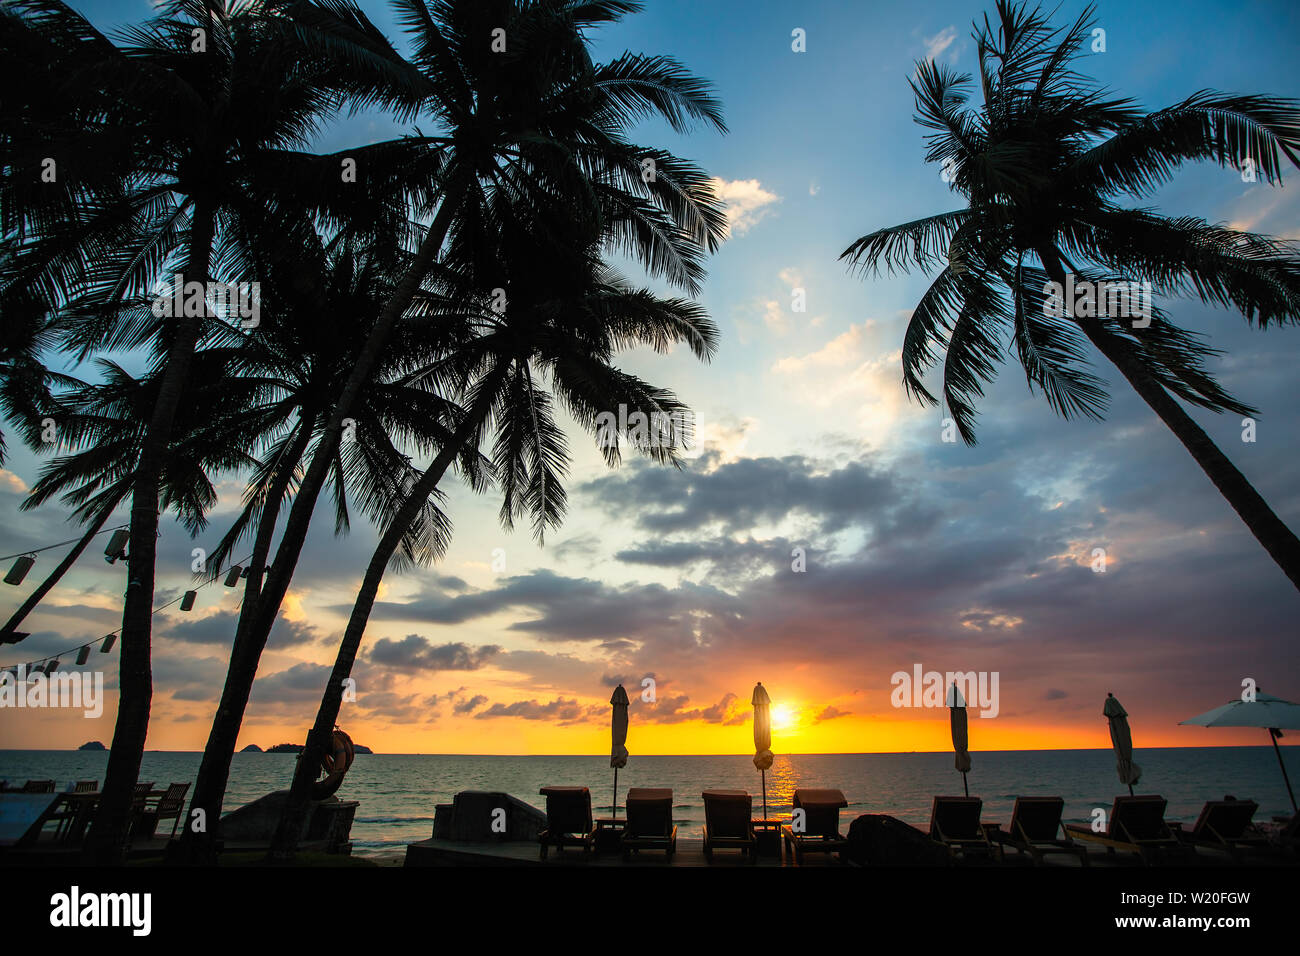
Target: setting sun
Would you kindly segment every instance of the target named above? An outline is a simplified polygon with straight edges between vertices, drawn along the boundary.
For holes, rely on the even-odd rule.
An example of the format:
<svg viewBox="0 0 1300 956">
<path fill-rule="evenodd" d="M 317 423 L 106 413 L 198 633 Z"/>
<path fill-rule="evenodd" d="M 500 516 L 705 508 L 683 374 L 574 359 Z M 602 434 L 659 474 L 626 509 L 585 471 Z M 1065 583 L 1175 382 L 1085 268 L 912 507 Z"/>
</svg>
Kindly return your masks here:
<svg viewBox="0 0 1300 956">
<path fill-rule="evenodd" d="M 773 706 L 770 713 L 772 726 L 774 730 L 786 729 L 794 725 L 796 721 L 797 713 L 794 708 L 789 705 L 781 704 Z"/>
</svg>

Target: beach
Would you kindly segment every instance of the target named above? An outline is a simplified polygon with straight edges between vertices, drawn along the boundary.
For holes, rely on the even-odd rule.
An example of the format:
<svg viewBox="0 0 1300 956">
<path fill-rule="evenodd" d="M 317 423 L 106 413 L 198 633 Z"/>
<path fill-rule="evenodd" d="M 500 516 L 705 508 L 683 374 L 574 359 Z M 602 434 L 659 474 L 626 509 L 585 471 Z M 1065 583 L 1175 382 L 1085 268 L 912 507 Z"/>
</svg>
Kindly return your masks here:
<svg viewBox="0 0 1300 956">
<path fill-rule="evenodd" d="M 375 755 L 358 756 L 338 797 L 360 802 L 352 828 L 353 855 L 399 866 L 407 845 L 431 836 L 435 805 L 448 803 L 461 790 L 501 790 L 544 810 L 541 786 L 570 784 L 590 787 L 595 815 L 609 815 L 613 777 L 606 756 Z M 863 813 L 885 813 L 925 830 L 933 796 L 963 793 L 951 752 L 896 754 L 778 755 L 766 778 L 769 813 L 788 818 L 795 787 L 832 787 L 843 791 L 850 805 L 840 814 L 844 826 Z M 1228 794 L 1259 802 L 1258 821 L 1291 813 L 1286 793 L 1270 747 L 1142 749 L 1137 755 L 1145 773 L 1137 792 L 1162 794 L 1169 802 L 1167 820 L 1193 820 L 1205 802 Z M 1112 751 L 1082 750 L 979 752 L 969 779 L 971 794 L 984 799 L 983 819 L 1007 823 L 1016 796 L 1059 795 L 1065 799 L 1064 821 L 1086 823 L 1094 807 L 1109 807 L 1121 788 L 1116 784 Z M 704 819 L 700 792 L 709 788 L 746 789 L 754 795 L 755 817 L 761 809 L 761 784 L 750 755 L 633 756 L 619 775 L 620 807 L 628 787 L 662 786 L 674 789 L 673 817 L 684 839 L 698 839 Z M 108 756 L 101 752 L 0 750 L 0 779 L 53 778 L 61 789 L 69 780 L 101 777 Z M 225 803 L 226 812 L 289 783 L 295 758 L 292 754 L 236 753 Z M 153 780 L 159 785 L 193 779 L 200 753 L 150 751 L 145 754 L 141 780 Z"/>
</svg>

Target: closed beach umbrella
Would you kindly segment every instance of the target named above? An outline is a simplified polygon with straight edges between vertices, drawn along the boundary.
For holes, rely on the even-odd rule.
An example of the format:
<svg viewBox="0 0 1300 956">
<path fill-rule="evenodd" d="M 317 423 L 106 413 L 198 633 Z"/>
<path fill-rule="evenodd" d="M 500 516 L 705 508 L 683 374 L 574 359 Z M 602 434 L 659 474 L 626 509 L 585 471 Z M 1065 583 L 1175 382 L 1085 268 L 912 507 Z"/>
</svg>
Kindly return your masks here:
<svg viewBox="0 0 1300 956">
<path fill-rule="evenodd" d="M 1296 799 L 1276 740 L 1282 736 L 1281 729 L 1300 729 L 1300 705 L 1257 691 L 1251 700 L 1238 699 L 1200 715 L 1180 722 L 1183 725 L 1196 725 L 1210 727 L 1251 727 L 1268 729 L 1293 808 L 1297 809 Z"/>
<path fill-rule="evenodd" d="M 1133 784 L 1139 781 L 1142 769 L 1133 762 L 1133 747 L 1131 733 L 1126 712 L 1118 700 L 1108 693 L 1102 713 L 1108 718 L 1111 739 L 1117 762 L 1117 772 L 1122 783 L 1128 786 L 1131 796 L 1133 792 Z"/>
<path fill-rule="evenodd" d="M 767 820 L 767 811 L 765 781 L 765 771 L 772 766 L 774 756 L 771 750 L 771 730 L 770 697 L 759 681 L 753 692 L 751 703 L 754 709 L 753 728 L 755 751 L 753 762 L 762 775 L 763 819 Z"/>
<path fill-rule="evenodd" d="M 610 701 L 612 706 L 611 737 L 612 742 L 610 764 L 614 771 L 614 784 L 613 815 L 617 817 L 617 778 L 619 769 L 626 766 L 629 755 L 625 745 L 627 737 L 629 720 L 628 714 L 629 699 L 622 684 L 616 687 Z"/>
<path fill-rule="evenodd" d="M 971 770 L 972 762 L 968 747 L 968 725 L 966 703 L 963 696 L 954 682 L 951 690 L 949 702 L 951 734 L 955 757 L 955 768 L 962 773 L 964 794 L 969 796 L 966 774 Z"/>
</svg>

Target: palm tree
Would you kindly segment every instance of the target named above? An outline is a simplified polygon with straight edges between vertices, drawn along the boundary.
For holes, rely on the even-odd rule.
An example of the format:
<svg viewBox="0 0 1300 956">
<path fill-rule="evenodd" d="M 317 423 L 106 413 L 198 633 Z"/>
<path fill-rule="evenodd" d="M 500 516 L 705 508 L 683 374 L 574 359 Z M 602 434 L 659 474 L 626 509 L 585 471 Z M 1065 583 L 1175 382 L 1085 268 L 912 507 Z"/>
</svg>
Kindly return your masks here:
<svg viewBox="0 0 1300 956">
<path fill-rule="evenodd" d="M 85 354 L 103 346 L 124 303 L 147 295 L 164 276 L 202 285 L 239 255 L 232 237 L 250 223 L 291 235 L 301 216 L 304 189 L 318 180 L 324 157 L 308 157 L 300 150 L 347 97 L 347 65 L 327 62 L 305 50 L 281 0 L 174 0 L 144 26 L 125 28 L 120 48 L 59 0 L 23 0 L 6 6 L 0 32 L 8 65 L 48 81 L 7 88 L 0 146 L 0 198 L 5 235 L 21 239 L 20 261 L 10 271 L 10 282 L 32 286 L 53 304 L 73 302 L 91 320 L 63 326 L 69 341 Z M 154 347 L 162 379 L 142 445 L 132 489 L 129 579 L 123 613 L 119 708 L 105 784 L 87 848 L 100 861 L 122 858 L 133 789 L 144 745 L 151 697 L 150 635 L 160 475 L 193 354 L 221 319 L 206 308 L 175 317 Z M 50 158 L 60 171 L 53 183 L 40 178 Z M 326 216 L 332 201 L 318 198 Z"/>
<path fill-rule="evenodd" d="M 903 343 L 903 382 L 912 398 L 937 405 L 921 377 L 943 357 L 942 397 L 964 442 L 974 444 L 975 403 L 1003 355 L 1008 335 L 1033 391 L 1038 388 L 1061 416 L 1101 418 L 1107 398 L 1102 382 L 1087 370 L 1085 340 L 1110 361 L 1182 443 L 1292 582 L 1300 589 L 1300 542 L 1177 400 L 1219 412 L 1254 413 L 1219 387 L 1204 365 L 1215 352 L 1156 308 L 1136 317 L 1116 315 L 1123 308 L 1066 307 L 1066 290 L 1089 282 L 1093 291 L 1135 282 L 1160 295 L 1191 294 L 1208 303 L 1235 308 L 1259 327 L 1300 320 L 1300 258 L 1294 244 L 1205 222 L 1121 205 L 1123 197 L 1146 198 L 1185 162 L 1202 160 L 1236 170 L 1252 168 L 1269 183 L 1280 182 L 1284 159 L 1300 166 L 1300 106 L 1293 100 L 1202 91 L 1169 108 L 1146 114 L 1128 99 L 1115 99 L 1072 68 L 1092 28 L 1090 7 L 1068 27 L 1056 30 L 1039 10 L 998 0 L 996 30 L 987 18 L 975 29 L 983 107 L 966 108 L 970 77 L 931 62 L 919 63 L 913 84 L 920 124 L 929 129 L 927 160 L 940 163 L 968 207 L 876 231 L 857 240 L 840 256 L 866 272 L 946 265 L 914 309 Z"/>
<path fill-rule="evenodd" d="M 186 828 L 180 858 L 192 861 L 211 858 L 231 760 L 267 636 L 248 627 L 255 609 L 282 502 L 287 498 L 311 443 L 321 439 L 325 409 L 334 406 L 356 350 L 365 339 L 403 269 L 372 244 L 364 254 L 351 242 L 339 239 L 316 256 L 308 249 L 298 261 L 281 261 L 267 270 L 263 284 L 267 334 L 248 343 L 246 361 L 275 385 L 275 399 L 265 410 L 281 419 L 284 433 L 250 481 L 243 510 L 211 556 L 218 568 L 245 535 L 253 533 L 253 551 L 227 676 L 198 775 L 191 808 L 201 808 L 210 822 L 204 834 Z M 340 447 L 332 469 L 337 531 L 348 527 L 347 496 L 355 495 L 366 514 L 379 523 L 390 521 L 418 474 L 402 448 L 426 448 L 447 437 L 455 406 L 428 388 L 424 377 L 440 342 L 413 322 L 398 329 L 374 378 L 362 392 L 353 415 L 356 440 Z M 406 521 L 400 547 L 404 561 L 419 564 L 444 547 L 448 527 L 440 511 L 429 503 Z M 462 470 L 473 487 L 481 484 L 483 467 L 475 454 L 462 457 Z"/>
<path fill-rule="evenodd" d="M 311 520 L 311 508 L 342 433 L 343 423 L 391 336 L 450 238 L 492 229 L 483 216 L 493 194 L 507 194 L 519 203 L 568 205 L 575 215 L 610 210 L 611 242 L 639 256 L 653 273 L 697 289 L 703 251 L 714 252 L 724 233 L 722 207 L 703 171 L 671 154 L 630 144 L 623 133 L 633 120 L 654 114 L 682 132 L 700 121 L 724 131 L 719 107 L 703 83 L 671 59 L 627 54 L 605 65 L 591 61 L 585 30 L 617 21 L 640 5 L 619 0 L 393 0 L 414 47 L 408 65 L 350 0 L 333 0 L 328 4 L 306 4 L 294 13 L 319 56 L 364 64 L 369 80 L 354 93 L 391 106 L 404 116 L 415 110 L 434 121 L 437 133 L 415 139 L 425 154 L 408 189 L 420 215 L 431 218 L 403 275 L 360 351 L 303 476 L 250 627 L 259 638 L 269 632 L 288 587 Z M 493 30 L 505 30 L 506 51 L 492 50 Z M 414 99 L 410 94 L 411 74 L 404 66 L 413 65 L 419 78 Z"/>
<path fill-rule="evenodd" d="M 683 443 L 682 405 L 669 391 L 651 386 L 611 364 L 618 350 L 642 343 L 662 353 L 683 342 L 701 360 L 709 360 L 716 347 L 717 331 L 701 307 L 688 300 L 660 298 L 634 287 L 600 260 L 600 223 L 557 225 L 535 217 L 515 222 L 508 203 L 484 216 L 495 224 L 494 239 L 459 245 L 470 255 L 452 257 L 461 266 L 466 288 L 445 292 L 448 309 L 469 308 L 474 335 L 428 372 L 441 389 L 458 396 L 465 412 L 452 437 L 416 482 L 383 533 L 367 567 L 314 723 L 296 768 L 289 801 L 283 811 L 272 852 L 278 858 L 291 854 L 301 831 L 316 770 L 337 719 L 346 679 L 350 676 L 381 583 L 406 524 L 435 492 L 451 463 L 467 449 L 477 449 L 489 428 L 494 429 L 491 458 L 503 498 L 499 519 L 508 529 L 519 516 L 530 515 L 537 540 L 563 519 L 566 501 L 563 481 L 569 460 L 565 437 L 553 414 L 557 398 L 581 426 L 598 434 L 600 413 L 624 405 L 666 425 L 663 432 L 633 446 L 660 462 L 678 464 Z M 618 435 L 607 434 L 600 447 L 611 465 L 620 459 Z M 501 313 L 479 289 L 506 289 L 509 303 Z"/>
</svg>

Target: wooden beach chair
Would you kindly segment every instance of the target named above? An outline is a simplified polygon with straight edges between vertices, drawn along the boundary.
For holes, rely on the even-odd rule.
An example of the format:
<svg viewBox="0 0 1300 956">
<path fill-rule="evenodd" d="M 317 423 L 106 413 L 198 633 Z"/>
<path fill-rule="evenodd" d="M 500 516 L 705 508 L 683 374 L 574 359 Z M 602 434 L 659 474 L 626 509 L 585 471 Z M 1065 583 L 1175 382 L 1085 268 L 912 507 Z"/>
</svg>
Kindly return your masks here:
<svg viewBox="0 0 1300 956">
<path fill-rule="evenodd" d="M 1158 795 L 1116 796 L 1105 832 L 1096 833 L 1088 824 L 1066 824 L 1066 832 L 1071 838 L 1088 843 L 1104 846 L 1109 854 L 1122 850 L 1138 854 L 1144 863 L 1150 863 L 1158 855 L 1165 852 L 1185 853 L 1189 848 L 1176 837 L 1163 818 L 1168 801 Z"/>
<path fill-rule="evenodd" d="M 668 861 L 672 860 L 676 848 L 677 828 L 672 819 L 673 790 L 669 788 L 630 788 L 627 793 L 625 802 L 626 823 L 621 839 L 622 859 L 628 862 L 634 853 L 644 849 L 664 850 Z"/>
<path fill-rule="evenodd" d="M 1253 817 L 1259 806 L 1255 801 L 1225 797 L 1225 800 L 1207 801 L 1197 819 L 1190 829 L 1184 828 L 1177 830 L 1175 835 L 1194 846 L 1224 850 L 1234 859 L 1239 859 L 1242 850 L 1266 850 L 1268 846 L 1267 836 L 1253 823 Z"/>
<path fill-rule="evenodd" d="M 839 810 L 849 805 L 842 792 L 836 789 L 795 789 L 793 797 L 793 808 L 797 811 L 802 810 L 803 825 L 801 831 L 796 831 L 794 822 L 782 827 L 783 848 L 789 848 L 794 865 L 801 865 L 806 853 L 841 853 L 848 845 L 848 841 L 839 831 Z"/>
<path fill-rule="evenodd" d="M 589 788 L 579 786 L 550 786 L 541 788 L 539 793 L 546 797 L 547 826 L 539 833 L 540 849 L 540 858 L 545 861 L 550 846 L 555 846 L 561 853 L 566 846 L 580 846 L 586 858 L 593 849 L 595 836 Z"/>
<path fill-rule="evenodd" d="M 982 799 L 977 797 L 937 796 L 933 800 L 929 834 L 932 840 L 945 847 L 951 859 L 960 855 L 964 858 L 973 853 L 992 858 L 995 848 L 980 820 L 982 809 Z"/>
<path fill-rule="evenodd" d="M 185 796 L 190 786 L 190 783 L 171 783 L 153 807 L 146 807 L 139 812 L 138 823 L 141 836 L 146 839 L 152 838 L 156 833 L 158 824 L 165 819 L 173 819 L 173 827 L 169 838 L 174 837 L 179 821 L 183 815 Z"/>
<path fill-rule="evenodd" d="M 1028 854 L 1035 865 L 1041 864 L 1046 853 L 1066 853 L 1078 856 L 1082 866 L 1089 865 L 1086 847 L 1073 840 L 1061 824 L 1064 802 L 1062 797 L 1018 797 L 1014 805 L 1011 820 L 1007 831 L 995 830 L 987 834 L 1002 847 L 1011 846 L 1022 854 Z"/>
<path fill-rule="evenodd" d="M 702 793 L 705 815 L 703 850 L 707 861 L 712 862 L 714 849 L 740 849 L 749 863 L 757 863 L 757 844 L 752 821 L 753 797 L 745 790 L 707 790 Z"/>
<path fill-rule="evenodd" d="M 28 780 L 20 792 L 27 793 L 51 793 L 55 792 L 55 780 Z"/>
<path fill-rule="evenodd" d="M 64 798 L 47 819 L 56 823 L 55 840 L 62 840 L 69 836 L 75 822 L 83 815 L 86 802 L 82 800 Z M 72 795 L 98 793 L 98 780 L 82 780 L 76 781 L 70 791 Z"/>
</svg>

